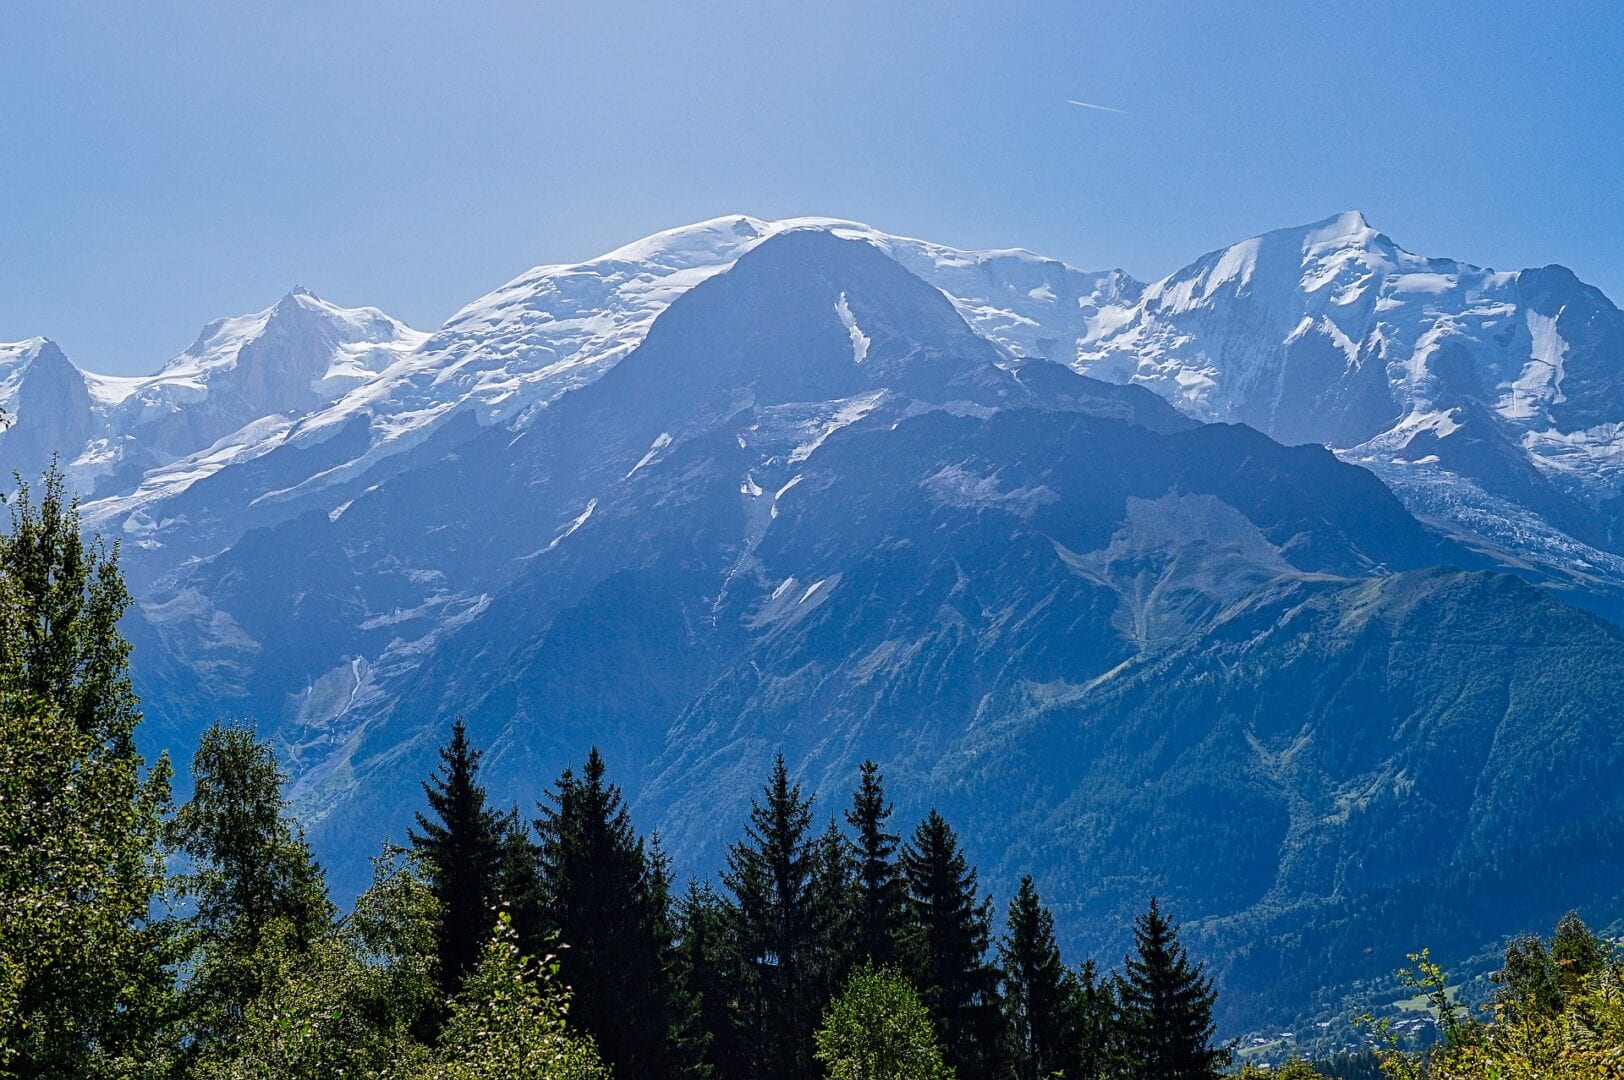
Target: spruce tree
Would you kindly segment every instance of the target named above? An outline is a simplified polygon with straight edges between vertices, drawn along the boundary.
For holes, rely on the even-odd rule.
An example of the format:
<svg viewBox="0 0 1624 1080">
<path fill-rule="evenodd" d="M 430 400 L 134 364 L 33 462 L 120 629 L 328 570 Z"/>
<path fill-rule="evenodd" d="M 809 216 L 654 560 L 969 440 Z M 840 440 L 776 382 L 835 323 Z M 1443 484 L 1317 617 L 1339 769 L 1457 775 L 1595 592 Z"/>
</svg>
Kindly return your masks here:
<svg viewBox="0 0 1624 1080">
<path fill-rule="evenodd" d="M 894 859 L 900 837 L 886 828 L 893 808 L 884 795 L 882 775 L 876 763 L 867 759 L 862 765 L 860 785 L 845 816 L 856 837 L 857 865 L 857 895 L 853 917 L 853 945 L 857 960 L 867 960 L 878 966 L 896 963 L 899 957 L 897 940 L 902 928 L 905 893 Z"/>
<path fill-rule="evenodd" d="M 606 783 L 604 762 L 594 747 L 579 777 L 567 769 L 557 780 L 537 823 L 543 895 L 551 926 L 562 946 L 560 970 L 575 996 L 571 1014 L 578 1027 L 594 1037 L 605 1059 L 619 1075 L 649 1077 L 672 1075 L 678 1063 L 671 1049 L 675 1017 L 663 860 L 652 855 L 635 832 L 618 786 Z"/>
<path fill-rule="evenodd" d="M 1017 1080 L 1041 1080 L 1056 1074 L 1078 1077 L 1081 1073 L 1081 1017 L 1077 1013 L 1078 991 L 1074 976 L 1065 968 L 1054 935 L 1052 914 L 1043 905 L 1029 875 L 1023 876 L 1008 911 L 1006 933 L 998 945 L 1006 1022 L 1009 1029 L 1013 1072 Z"/>
<path fill-rule="evenodd" d="M 820 1005 L 832 999 L 844 985 L 856 962 L 853 936 L 854 930 L 855 868 L 850 844 L 834 819 L 830 818 L 824 834 L 816 841 L 812 893 L 815 921 L 814 997 Z"/>
<path fill-rule="evenodd" d="M 1094 959 L 1084 961 L 1070 977 L 1070 1009 L 1075 1026 L 1076 1044 L 1075 1072 L 1066 1074 L 1086 1078 L 1105 1076 L 1117 1050 L 1118 1034 L 1118 1008 L 1112 980 L 1099 974 Z"/>
<path fill-rule="evenodd" d="M 1211 1014 L 1216 995 L 1202 965 L 1192 965 L 1178 937 L 1178 929 L 1162 912 L 1154 896 L 1147 911 L 1135 920 L 1135 953 L 1125 958 L 1124 971 L 1117 983 L 1123 1056 L 1133 1075 L 1175 1080 L 1195 1080 L 1220 1076 L 1232 1057 L 1229 1047 L 1213 1046 L 1215 1027 Z"/>
<path fill-rule="evenodd" d="M 822 1004 L 817 998 L 816 972 L 817 916 L 814 900 L 814 878 L 817 868 L 817 845 L 810 833 L 812 818 L 811 800 L 803 795 L 800 785 L 791 783 L 781 754 L 759 800 L 753 803 L 744 837 L 730 848 L 722 881 L 732 893 L 732 935 L 741 959 L 740 1020 L 753 1056 L 751 1076 L 794 1080 L 815 1075 L 813 1039 Z"/>
<path fill-rule="evenodd" d="M 735 995 L 740 984 L 735 953 L 731 946 L 728 910 L 710 886 L 691 881 L 686 894 L 676 903 L 674 919 L 677 937 L 675 969 L 680 1001 L 678 1032 L 681 1059 L 690 1076 L 712 1080 L 731 1080 L 749 1075 L 750 1056 L 735 1014 Z"/>
<path fill-rule="evenodd" d="M 469 970 L 480 958 L 494 926 L 506 822 L 486 807 L 486 790 L 477 782 L 481 752 L 471 747 L 461 716 L 453 722 L 450 741 L 439 749 L 440 764 L 436 774 L 422 785 L 432 816 L 419 812 L 416 816 L 417 828 L 409 832 L 410 843 L 420 858 L 441 911 L 437 937 L 439 972 L 443 996 L 454 997 Z"/>
<path fill-rule="evenodd" d="M 905 949 L 912 976 L 935 1019 L 946 1062 L 964 1077 L 994 1076 L 1001 1068 L 1002 1019 L 997 993 L 998 972 L 985 961 L 990 935 L 991 901 L 978 898 L 976 871 L 968 865 L 953 829 L 933 809 L 903 848 L 900 861 L 907 887 L 908 920 Z"/>
<path fill-rule="evenodd" d="M 500 905 L 509 915 L 515 939 L 526 956 L 541 956 L 550 948 L 547 936 L 549 921 L 541 872 L 539 846 L 532 840 L 529 824 L 521 816 L 516 806 L 500 816 L 498 831 L 498 854 L 495 886 Z"/>
</svg>

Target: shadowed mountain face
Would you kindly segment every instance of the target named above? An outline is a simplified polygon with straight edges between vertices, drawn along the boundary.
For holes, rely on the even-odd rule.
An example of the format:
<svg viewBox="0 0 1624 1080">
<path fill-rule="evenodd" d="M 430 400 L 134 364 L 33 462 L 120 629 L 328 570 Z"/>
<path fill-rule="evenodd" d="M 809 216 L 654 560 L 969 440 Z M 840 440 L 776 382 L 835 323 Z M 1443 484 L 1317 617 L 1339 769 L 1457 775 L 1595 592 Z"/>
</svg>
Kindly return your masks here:
<svg viewBox="0 0 1624 1080">
<path fill-rule="evenodd" d="M 217 402 L 275 399 L 285 411 L 140 475 L 139 486 L 91 505 L 92 520 L 122 530 L 140 606 L 129 623 L 152 744 L 184 748 L 217 715 L 254 716 L 285 752 L 308 830 L 341 893 L 357 889 L 379 840 L 404 835 L 451 715 L 466 714 L 498 803 L 528 803 L 596 743 L 645 828 L 659 830 L 680 874 L 712 872 L 778 750 L 831 814 L 843 806 L 865 756 L 881 761 L 904 821 L 936 805 L 956 823 L 999 899 L 1028 870 L 1055 904 L 1064 939 L 1109 961 L 1150 892 L 1169 897 L 1223 978 L 1228 1024 L 1282 1023 L 1336 1003 L 1354 980 L 1385 976 L 1393 958 L 1363 953 L 1372 939 L 1477 948 L 1581 904 L 1616 916 L 1618 886 L 1603 873 L 1570 873 L 1560 893 L 1531 887 L 1552 866 L 1591 865 L 1624 841 L 1617 775 L 1624 729 L 1600 704 L 1624 670 L 1619 632 L 1497 569 L 1571 587 L 1583 577 L 1567 563 L 1516 560 L 1484 539 L 1422 524 L 1377 477 L 1318 445 L 1287 447 L 1251 427 L 1190 418 L 1242 419 L 1294 440 L 1320 420 L 1371 441 L 1402 427 L 1419 469 L 1430 438 L 1548 523 L 1579 505 L 1511 438 L 1480 390 L 1404 429 L 1415 409 L 1362 361 L 1316 368 L 1308 352 L 1341 339 L 1313 320 L 1281 354 L 1267 343 L 1309 303 L 1346 337 L 1357 307 L 1381 326 L 1420 278 L 1365 296 L 1370 276 L 1435 274 L 1356 221 L 1268 239 L 1146 288 L 1122 275 L 1085 275 L 1023 253 L 956 253 L 841 223 L 777 224 L 730 219 L 653 238 L 586 265 L 538 268 L 424 338 L 292 295 L 285 341 L 275 319 L 210 329 L 194 352 L 234 356 L 190 375 Z M 230 372 L 293 370 L 310 393 L 341 367 L 354 384 L 304 398 Z M 1482 288 L 1525 289 L 1530 312 L 1569 285 L 1478 272 Z M 1447 392 L 1446 334 L 1436 334 L 1426 394 Z M 380 347 L 390 363 L 358 375 L 343 357 Z M 113 392 L 82 375 L 94 412 Z"/>
</svg>

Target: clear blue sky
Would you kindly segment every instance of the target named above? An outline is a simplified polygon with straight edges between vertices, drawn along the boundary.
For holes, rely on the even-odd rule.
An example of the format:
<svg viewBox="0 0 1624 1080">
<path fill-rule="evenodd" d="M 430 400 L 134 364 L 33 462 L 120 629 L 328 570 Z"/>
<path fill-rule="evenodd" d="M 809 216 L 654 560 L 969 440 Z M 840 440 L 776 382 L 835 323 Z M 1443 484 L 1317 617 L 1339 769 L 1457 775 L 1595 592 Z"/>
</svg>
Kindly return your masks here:
<svg viewBox="0 0 1624 1080">
<path fill-rule="evenodd" d="M 580 2 L 156 3 L 8 0 L 0 23 L 0 341 L 48 334 L 83 366 L 109 371 L 151 371 L 214 317 L 265 307 L 296 283 L 344 304 L 375 304 L 424 329 L 533 263 L 584 258 L 654 230 L 723 213 L 840 215 L 962 246 L 1024 246 L 1091 268 L 1119 265 L 1142 277 L 1158 277 L 1219 244 L 1355 207 L 1409 249 L 1506 268 L 1561 261 L 1624 302 L 1624 22 L 1615 3 L 1054 3 L 870 0 L 858 3 Z M 1125 112 L 1077 108 L 1068 98 Z"/>
</svg>

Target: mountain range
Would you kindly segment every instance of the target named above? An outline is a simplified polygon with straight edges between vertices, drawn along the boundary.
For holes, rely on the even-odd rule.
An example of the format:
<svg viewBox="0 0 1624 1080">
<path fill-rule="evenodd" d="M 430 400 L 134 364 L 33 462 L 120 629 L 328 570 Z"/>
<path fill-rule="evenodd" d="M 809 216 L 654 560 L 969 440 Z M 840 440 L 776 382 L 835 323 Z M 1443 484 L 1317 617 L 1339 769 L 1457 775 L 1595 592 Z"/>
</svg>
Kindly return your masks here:
<svg viewBox="0 0 1624 1080">
<path fill-rule="evenodd" d="M 681 874 L 712 870 L 777 751 L 833 814 L 866 756 L 881 760 L 904 818 L 940 806 L 1002 897 L 1019 872 L 1035 873 L 1070 943 L 1111 956 L 1148 892 L 1169 898 L 1220 973 L 1230 1027 L 1310 1021 L 1396 966 L 1365 948 L 1379 938 L 1473 951 L 1579 904 L 1604 922 L 1624 913 L 1624 889 L 1607 870 L 1624 844 L 1624 729 L 1606 705 L 1624 670 L 1624 538 L 1615 541 L 1624 314 L 1560 266 L 1505 273 L 1409 254 L 1354 213 L 1236 243 L 1150 285 L 1119 271 L 1086 272 L 1022 251 L 962 251 L 835 220 L 723 218 L 658 234 L 586 263 L 532 269 L 424 335 L 373 309 L 343 309 L 298 289 L 264 312 L 214 323 L 154 377 L 114 378 L 81 372 L 46 339 L 0 346 L 0 465 L 32 476 L 58 452 L 90 525 L 120 539 L 137 606 L 127 621 L 151 745 L 183 748 L 218 715 L 252 716 L 283 750 L 306 827 L 341 888 L 356 887 L 379 838 L 403 835 L 451 715 L 466 714 L 499 800 L 534 800 L 560 769 L 600 745 L 643 826 L 658 829 Z"/>
</svg>

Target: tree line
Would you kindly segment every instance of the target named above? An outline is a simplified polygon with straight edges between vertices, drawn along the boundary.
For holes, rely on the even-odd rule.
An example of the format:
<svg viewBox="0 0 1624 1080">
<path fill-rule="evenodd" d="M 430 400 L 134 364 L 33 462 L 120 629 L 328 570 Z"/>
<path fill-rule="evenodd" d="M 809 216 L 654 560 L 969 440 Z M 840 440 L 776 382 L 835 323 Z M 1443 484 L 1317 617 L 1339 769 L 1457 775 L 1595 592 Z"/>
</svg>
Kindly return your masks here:
<svg viewBox="0 0 1624 1080">
<path fill-rule="evenodd" d="M 382 845 L 370 886 L 346 913 L 330 901 L 322 872 L 283 798 L 286 778 L 271 746 L 246 725 L 221 723 L 204 732 L 191 762 L 192 797 L 175 807 L 167 759 L 148 766 L 134 748 L 139 713 L 117 624 L 129 604 L 114 546 L 82 538 L 78 511 L 53 471 L 37 503 L 21 488 L 0 556 L 0 1075 L 34 1077 L 767 1078 L 959 1078 L 1103 1080 L 1215 1077 L 1231 1065 L 1232 1049 L 1214 1037 L 1212 981 L 1180 944 L 1177 926 L 1153 898 L 1134 924 L 1134 948 L 1114 971 L 1063 961 L 1050 912 L 1027 876 L 998 918 L 950 823 L 933 811 L 903 836 L 876 763 L 865 762 L 850 800 L 823 820 L 780 756 L 773 764 L 715 880 L 676 887 L 657 838 L 640 835 L 597 750 L 557 777 L 529 810 L 491 806 L 465 725 L 453 723 L 404 846 Z M 1380 1021 L 1370 1021 L 1375 1063 L 1389 1076 L 1602 1076 L 1624 1058 L 1624 967 L 1574 918 L 1552 938 L 1514 941 L 1490 1023 L 1462 1018 L 1424 954 L 1408 977 L 1438 1012 L 1443 1039 L 1424 1055 L 1403 1048 Z M 1324 1075 L 1297 1061 L 1272 1076 Z M 1515 1071 L 1525 1058 L 1546 1071 Z"/>
<path fill-rule="evenodd" d="M 777 758 L 719 875 L 720 889 L 693 881 L 677 894 L 658 843 L 639 836 L 597 750 L 558 777 L 528 822 L 517 809 L 494 811 L 478 779 L 479 756 L 460 721 L 453 725 L 410 842 L 422 880 L 438 902 L 437 961 L 443 996 L 454 997 L 498 911 L 507 913 L 520 949 L 539 954 L 560 943 L 559 968 L 573 996 L 569 1017 L 619 1075 L 644 1077 L 791 1078 L 831 1075 L 916 1075 L 911 1071 L 842 1071 L 841 1062 L 886 1059 L 888 1023 L 912 1015 L 921 1076 L 1002 1077 L 1213 1076 L 1227 1063 L 1230 1051 L 1214 1042 L 1212 983 L 1179 945 L 1176 928 L 1154 900 L 1135 926 L 1136 949 L 1118 973 L 1103 975 L 1091 961 L 1070 969 L 1056 944 L 1052 919 L 1030 877 L 1022 878 L 995 939 L 994 912 L 950 824 L 933 811 L 905 839 L 893 831 L 880 768 L 866 761 L 849 805 L 818 830 L 813 802 Z"/>
</svg>

